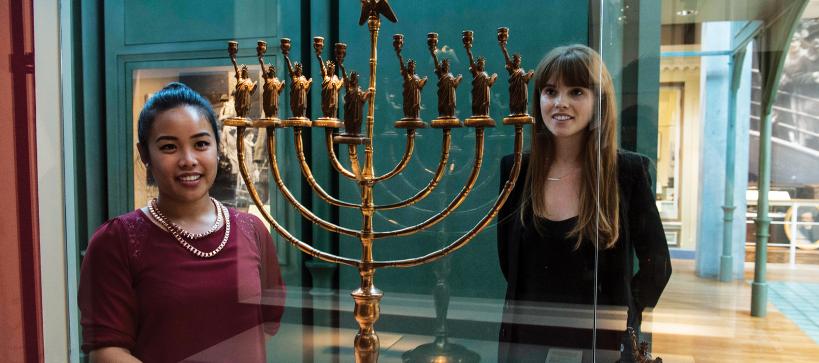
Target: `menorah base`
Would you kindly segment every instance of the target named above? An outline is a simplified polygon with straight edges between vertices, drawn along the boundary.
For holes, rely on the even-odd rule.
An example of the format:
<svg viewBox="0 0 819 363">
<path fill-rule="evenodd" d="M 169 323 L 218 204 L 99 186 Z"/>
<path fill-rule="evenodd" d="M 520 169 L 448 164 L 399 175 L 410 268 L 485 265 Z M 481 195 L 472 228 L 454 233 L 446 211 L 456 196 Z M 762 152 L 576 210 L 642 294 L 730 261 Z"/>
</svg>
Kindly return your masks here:
<svg viewBox="0 0 819 363">
<path fill-rule="evenodd" d="M 311 123 L 313 127 L 330 128 L 337 129 L 343 127 L 343 122 L 336 118 L 325 117 L 321 117 Z"/>
<path fill-rule="evenodd" d="M 426 123 L 422 120 L 418 118 L 402 118 L 394 123 L 394 128 L 405 129 L 411 129 L 426 128 Z"/>
<path fill-rule="evenodd" d="M 251 119 L 243 117 L 229 117 L 223 121 L 224 126 L 243 127 L 248 127 L 252 126 L 252 122 Z"/>
<path fill-rule="evenodd" d="M 496 121 L 490 117 L 486 116 L 473 116 L 465 119 L 464 125 L 468 127 L 496 127 Z"/>
<path fill-rule="evenodd" d="M 481 357 L 476 353 L 467 349 L 461 345 L 449 343 L 445 341 L 441 342 L 436 342 L 424 344 L 402 354 L 402 361 L 405 363 L 478 363 Z"/>
<path fill-rule="evenodd" d="M 303 117 L 293 117 L 281 121 L 281 127 L 312 127 L 312 122 L 309 118 Z"/>
<path fill-rule="evenodd" d="M 457 118 L 453 116 L 444 116 L 434 119 L 430 123 L 431 128 L 458 128 L 463 126 L 462 122 Z"/>
<path fill-rule="evenodd" d="M 533 124 L 534 122 L 533 117 L 527 114 L 514 114 L 508 116 L 503 119 L 503 124 L 508 125 L 520 125 Z"/>
<path fill-rule="evenodd" d="M 337 136 L 334 136 L 333 141 L 339 144 L 351 144 L 355 145 L 366 144 L 369 140 L 369 138 L 364 137 L 359 134 L 351 134 L 343 133 Z"/>
<path fill-rule="evenodd" d="M 282 123 L 280 119 L 275 117 L 264 117 L 266 118 L 257 119 L 252 121 L 252 127 L 256 128 L 277 127 L 281 127 Z"/>
</svg>

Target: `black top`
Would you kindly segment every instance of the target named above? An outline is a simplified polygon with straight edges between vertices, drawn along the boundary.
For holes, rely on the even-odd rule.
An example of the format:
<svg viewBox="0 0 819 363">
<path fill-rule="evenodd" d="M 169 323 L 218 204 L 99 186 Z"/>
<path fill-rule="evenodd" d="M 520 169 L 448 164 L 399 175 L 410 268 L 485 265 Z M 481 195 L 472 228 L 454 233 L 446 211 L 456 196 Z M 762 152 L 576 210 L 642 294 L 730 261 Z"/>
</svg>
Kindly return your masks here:
<svg viewBox="0 0 819 363">
<path fill-rule="evenodd" d="M 636 153 L 618 151 L 617 165 L 620 199 L 620 233 L 614 247 L 598 251 L 597 282 L 598 305 L 615 305 L 628 307 L 629 315 L 627 325 L 639 329 L 643 308 L 655 306 L 671 274 L 669 250 L 652 189 L 648 171 L 649 159 Z M 565 242 L 565 234 L 575 221 L 545 222 L 547 232 L 542 236 L 531 230 L 530 223 L 522 224 L 518 215 L 528 161 L 528 154 L 524 154 L 520 175 L 510 196 L 498 214 L 498 251 L 500 267 L 507 281 L 506 304 L 500 337 L 501 341 L 515 341 L 510 306 L 520 300 L 593 304 L 594 278 L 593 248 L 586 240 L 580 250 L 570 253 L 575 241 Z M 501 160 L 501 183 L 506 182 L 514 160 L 511 154 Z M 635 254 L 639 263 L 635 267 Z"/>
<path fill-rule="evenodd" d="M 586 241 L 575 251 L 576 238 L 567 236 L 577 223 L 577 216 L 561 221 L 553 221 L 531 216 L 523 228 L 522 239 L 520 244 L 518 300 L 533 301 L 543 301 L 582 304 L 594 304 L 594 248 Z M 534 223 L 539 223 L 539 231 L 534 228 Z"/>
</svg>

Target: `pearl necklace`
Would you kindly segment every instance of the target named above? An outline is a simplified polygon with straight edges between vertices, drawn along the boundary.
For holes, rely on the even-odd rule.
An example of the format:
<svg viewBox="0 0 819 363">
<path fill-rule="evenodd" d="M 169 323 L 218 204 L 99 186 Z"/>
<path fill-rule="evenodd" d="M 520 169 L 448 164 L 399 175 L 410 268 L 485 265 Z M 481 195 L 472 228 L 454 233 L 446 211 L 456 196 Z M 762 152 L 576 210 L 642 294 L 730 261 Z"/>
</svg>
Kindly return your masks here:
<svg viewBox="0 0 819 363">
<path fill-rule="evenodd" d="M 157 220 L 180 244 L 183 247 L 195 255 L 202 258 L 211 258 L 220 252 L 225 246 L 228 240 L 230 233 L 230 217 L 226 208 L 219 202 L 212 198 L 212 200 L 217 204 L 218 214 L 224 215 L 225 227 L 225 234 L 220 244 L 212 252 L 204 252 L 198 249 L 183 239 L 180 235 L 179 227 L 175 223 L 171 222 L 160 212 L 155 200 L 154 198 L 148 206 L 148 209 L 153 218 Z M 206 235 L 212 233 L 212 232 L 205 234 Z"/>
</svg>

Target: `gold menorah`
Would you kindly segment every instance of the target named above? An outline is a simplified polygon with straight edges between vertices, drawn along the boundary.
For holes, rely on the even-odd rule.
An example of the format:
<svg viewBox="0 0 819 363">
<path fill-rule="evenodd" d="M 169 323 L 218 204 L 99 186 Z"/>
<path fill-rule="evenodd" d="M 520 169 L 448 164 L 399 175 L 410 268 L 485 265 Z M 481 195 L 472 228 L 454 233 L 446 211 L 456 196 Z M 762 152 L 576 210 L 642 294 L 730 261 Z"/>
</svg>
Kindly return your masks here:
<svg viewBox="0 0 819 363">
<path fill-rule="evenodd" d="M 524 125 L 533 123 L 533 119 L 526 112 L 528 82 L 532 75 L 521 69 L 519 56 L 511 61 L 505 48 L 509 33 L 507 28 L 498 28 L 498 39 L 506 61 L 509 78 L 511 115 L 503 119 L 504 124 L 513 125 L 515 130 L 514 163 L 511 173 L 490 211 L 467 232 L 443 248 L 422 256 L 403 260 L 377 261 L 373 259 L 374 240 L 410 235 L 428 228 L 448 217 L 466 198 L 475 184 L 482 164 L 485 127 L 495 127 L 495 122 L 489 115 L 489 92 L 497 76 L 485 72 L 485 59 L 473 60 L 471 49 L 474 32 L 464 31 L 463 41 L 470 60 L 470 71 L 473 75 L 472 106 L 473 115 L 462 122 L 455 115 L 456 104 L 455 91 L 462 78 L 450 72 L 448 60 L 438 61 L 437 33 L 429 33 L 427 41 L 438 78 L 438 117 L 430 121 L 430 127 L 442 130 L 442 151 L 437 170 L 428 185 L 406 200 L 390 204 L 376 205 L 373 196 L 373 186 L 403 172 L 412 157 L 416 129 L 426 127 L 426 123 L 420 119 L 420 93 L 427 80 L 415 74 L 415 62 L 409 61 L 405 67 L 401 54 L 404 38 L 399 34 L 395 35 L 393 45 L 400 62 L 404 85 L 404 117 L 393 125 L 406 130 L 407 143 L 403 157 L 392 170 L 377 177 L 373 166 L 374 97 L 376 93 L 377 43 L 382 14 L 393 23 L 398 21 L 386 0 L 363 0 L 360 24 L 367 22 L 370 34 L 369 88 L 364 92 L 358 84 L 358 73 L 347 74 L 343 64 L 347 46 L 342 43 L 335 44 L 336 63 L 322 60 L 324 38 L 315 36 L 313 45 L 321 67 L 322 81 L 322 117 L 311 121 L 306 115 L 306 98 L 313 81 L 305 76 L 299 63 L 293 64 L 289 57 L 291 42 L 286 38 L 281 39 L 281 47 L 290 77 L 290 109 L 292 116 L 282 120 L 278 118 L 278 100 L 284 83 L 277 79 L 275 66 L 265 69 L 264 56 L 268 45 L 260 40 L 256 49 L 265 82 L 263 86 L 264 118 L 247 119 L 250 97 L 257 87 L 250 81 L 246 68 L 240 68 L 236 61 L 238 42 L 229 42 L 228 51 L 236 73 L 236 117 L 225 120 L 225 125 L 237 127 L 237 149 L 240 172 L 254 202 L 275 231 L 303 252 L 318 259 L 357 268 L 360 276 L 360 286 L 351 293 L 355 303 L 354 314 L 359 326 L 354 342 L 356 362 L 376 362 L 379 354 L 379 339 L 373 327 L 379 317 L 382 292 L 373 285 L 376 269 L 390 267 L 406 268 L 432 262 L 461 248 L 490 223 L 510 194 L 516 182 L 521 166 Z M 249 128 L 266 128 L 268 155 L 273 178 L 282 195 L 309 221 L 331 232 L 358 238 L 362 246 L 361 258 L 355 259 L 334 255 L 317 249 L 295 237 L 277 222 L 264 207 L 247 170 L 244 151 L 244 132 Z M 449 155 L 452 129 L 465 126 L 475 128 L 475 154 L 471 172 L 465 185 L 445 209 L 416 225 L 390 231 L 373 231 L 373 218 L 375 211 L 403 208 L 422 200 L 434 190 L 443 176 Z M 295 198 L 283 182 L 276 156 L 276 129 L 292 128 L 301 172 L 315 193 L 324 201 L 334 206 L 360 209 L 363 221 L 359 230 L 342 227 L 318 217 Z M 303 130 L 310 127 L 325 128 L 327 152 L 332 166 L 344 177 L 355 181 L 360 188 L 361 203 L 353 203 L 340 200 L 330 195 L 317 183 L 306 160 L 302 139 Z M 335 143 L 348 144 L 349 170 L 342 165 L 334 151 Z M 343 122 L 337 118 L 341 86 L 345 88 Z M 365 101 L 368 105 L 365 134 L 361 134 L 362 108 Z M 364 146 L 364 165 L 359 164 L 358 145 Z M 335 64 L 341 69 L 342 79 L 337 78 Z M 335 134 L 343 125 L 344 133 Z"/>
</svg>

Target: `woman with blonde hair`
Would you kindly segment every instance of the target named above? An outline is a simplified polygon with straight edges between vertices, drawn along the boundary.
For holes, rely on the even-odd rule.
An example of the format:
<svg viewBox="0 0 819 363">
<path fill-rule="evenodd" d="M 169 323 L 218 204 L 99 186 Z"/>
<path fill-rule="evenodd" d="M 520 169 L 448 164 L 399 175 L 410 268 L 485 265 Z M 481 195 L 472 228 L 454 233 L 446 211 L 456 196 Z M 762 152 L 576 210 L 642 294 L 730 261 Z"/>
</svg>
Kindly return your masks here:
<svg viewBox="0 0 819 363">
<path fill-rule="evenodd" d="M 535 73 L 535 94 L 539 98 L 533 108 L 535 123 L 530 152 L 525 154 L 518 185 L 500 212 L 498 226 L 498 247 L 500 266 L 508 283 L 503 322 L 500 333 L 500 362 L 544 361 L 547 346 L 582 346 L 593 341 L 592 330 L 515 323 L 516 307 L 521 302 L 624 306 L 628 308 L 627 327 L 639 329 L 643 308 L 655 306 L 670 276 L 671 270 L 668 247 L 651 188 L 648 157 L 618 149 L 616 101 L 611 77 L 598 53 L 583 44 L 555 48 L 542 59 Z M 623 332 L 607 335 L 597 331 L 597 349 L 622 350 Z M 511 171 L 512 159 L 510 154 L 501 161 L 501 181 Z M 639 260 L 639 267 L 634 266 L 633 254 Z"/>
</svg>

